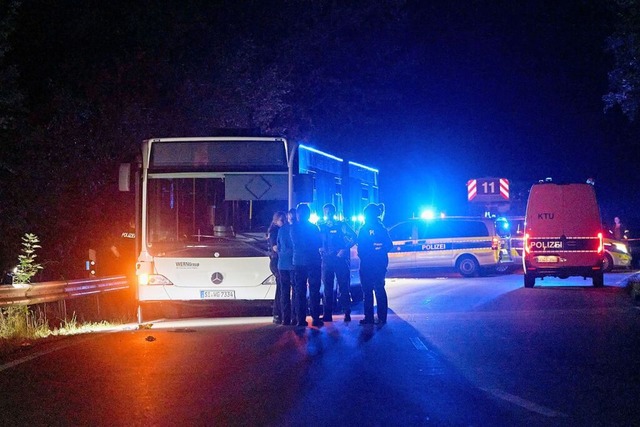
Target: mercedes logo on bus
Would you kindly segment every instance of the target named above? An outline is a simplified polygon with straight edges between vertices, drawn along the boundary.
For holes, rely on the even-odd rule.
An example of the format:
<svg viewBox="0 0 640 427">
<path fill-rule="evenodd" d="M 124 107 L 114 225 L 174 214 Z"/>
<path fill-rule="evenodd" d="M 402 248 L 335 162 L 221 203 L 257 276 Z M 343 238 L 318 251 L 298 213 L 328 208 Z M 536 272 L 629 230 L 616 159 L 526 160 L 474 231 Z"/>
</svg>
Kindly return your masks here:
<svg viewBox="0 0 640 427">
<path fill-rule="evenodd" d="M 211 277 L 211 281 L 212 283 L 217 285 L 222 283 L 224 279 L 224 276 L 219 272 L 214 272 Z"/>
</svg>

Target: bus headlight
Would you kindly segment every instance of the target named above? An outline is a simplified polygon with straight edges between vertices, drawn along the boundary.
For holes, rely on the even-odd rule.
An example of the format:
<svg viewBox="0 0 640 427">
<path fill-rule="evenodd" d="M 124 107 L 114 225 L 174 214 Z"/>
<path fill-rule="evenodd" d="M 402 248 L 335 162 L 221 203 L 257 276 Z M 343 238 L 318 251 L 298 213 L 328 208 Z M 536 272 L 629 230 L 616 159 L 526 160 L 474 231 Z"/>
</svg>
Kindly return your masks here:
<svg viewBox="0 0 640 427">
<path fill-rule="evenodd" d="M 173 285 L 173 283 L 163 275 L 159 275 L 140 274 L 138 277 L 138 285 L 147 285 L 151 286 L 158 285 Z"/>
<path fill-rule="evenodd" d="M 264 280 L 261 284 L 262 285 L 267 285 L 271 286 L 271 285 L 275 286 L 276 284 L 276 279 L 275 275 L 272 274 Z"/>
</svg>

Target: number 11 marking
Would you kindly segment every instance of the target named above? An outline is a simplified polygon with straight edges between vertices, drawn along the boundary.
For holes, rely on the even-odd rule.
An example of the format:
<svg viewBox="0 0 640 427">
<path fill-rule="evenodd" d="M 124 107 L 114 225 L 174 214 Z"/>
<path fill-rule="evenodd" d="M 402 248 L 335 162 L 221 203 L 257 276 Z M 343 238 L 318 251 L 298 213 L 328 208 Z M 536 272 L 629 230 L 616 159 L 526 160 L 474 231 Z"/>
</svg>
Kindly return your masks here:
<svg viewBox="0 0 640 427">
<path fill-rule="evenodd" d="M 484 194 L 491 193 L 491 194 L 495 193 L 495 182 L 491 181 L 493 182 L 483 182 L 482 185 L 484 189 Z M 490 191 L 488 191 L 489 189 L 490 187 Z"/>
</svg>

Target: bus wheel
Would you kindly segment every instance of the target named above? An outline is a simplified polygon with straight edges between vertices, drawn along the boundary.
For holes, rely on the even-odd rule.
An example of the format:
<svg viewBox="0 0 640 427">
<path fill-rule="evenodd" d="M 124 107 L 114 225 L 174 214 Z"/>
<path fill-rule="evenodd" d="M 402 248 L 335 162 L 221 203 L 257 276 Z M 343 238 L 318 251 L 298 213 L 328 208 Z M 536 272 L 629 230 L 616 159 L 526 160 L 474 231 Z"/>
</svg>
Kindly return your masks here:
<svg viewBox="0 0 640 427">
<path fill-rule="evenodd" d="M 457 262 L 457 268 L 460 274 L 465 277 L 473 277 L 478 275 L 479 271 L 479 265 L 477 261 L 474 257 L 470 256 L 462 256 Z"/>
<path fill-rule="evenodd" d="M 601 270 L 599 271 L 594 273 L 593 277 L 592 278 L 592 282 L 594 287 L 599 288 L 604 286 L 604 282 L 603 271 Z"/>
<path fill-rule="evenodd" d="M 524 284 L 525 288 L 533 288 L 535 284 L 535 278 L 533 275 L 525 273 L 524 276 Z"/>
<path fill-rule="evenodd" d="M 613 268 L 614 263 L 612 258 L 611 255 L 607 254 L 606 253 L 603 261 L 602 270 L 605 272 L 610 272 Z"/>
</svg>

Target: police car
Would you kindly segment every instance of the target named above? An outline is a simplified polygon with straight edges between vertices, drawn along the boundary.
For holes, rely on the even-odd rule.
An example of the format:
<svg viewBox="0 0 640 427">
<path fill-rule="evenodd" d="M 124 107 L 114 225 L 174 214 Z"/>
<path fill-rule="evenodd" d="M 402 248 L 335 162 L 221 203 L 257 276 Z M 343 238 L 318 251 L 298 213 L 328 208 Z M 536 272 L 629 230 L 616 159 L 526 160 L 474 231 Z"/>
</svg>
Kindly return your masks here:
<svg viewBox="0 0 640 427">
<path fill-rule="evenodd" d="M 389 272 L 428 268 L 453 268 L 465 277 L 473 277 L 481 273 L 499 270 L 506 266 L 513 266 L 513 261 L 508 233 L 503 233 L 496 225 L 496 220 L 491 218 L 467 217 L 446 217 L 429 219 L 414 218 L 397 224 L 388 230 L 394 245 L 389 255 Z"/>
<path fill-rule="evenodd" d="M 608 238 L 604 238 L 604 243 L 605 257 L 603 263 L 603 271 L 608 272 L 612 271 L 614 268 L 629 269 L 632 265 L 632 257 L 628 245 L 624 242 Z"/>
</svg>

